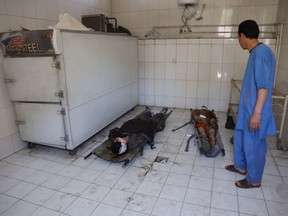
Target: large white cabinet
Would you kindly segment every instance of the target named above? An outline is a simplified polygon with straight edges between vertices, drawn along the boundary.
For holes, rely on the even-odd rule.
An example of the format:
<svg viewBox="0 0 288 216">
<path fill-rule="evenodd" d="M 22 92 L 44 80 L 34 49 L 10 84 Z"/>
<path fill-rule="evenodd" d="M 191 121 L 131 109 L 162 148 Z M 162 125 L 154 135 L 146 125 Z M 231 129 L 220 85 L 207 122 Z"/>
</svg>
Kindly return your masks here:
<svg viewBox="0 0 288 216">
<path fill-rule="evenodd" d="M 53 44 L 55 51 L 54 55 L 32 56 L 20 56 L 12 57 L 6 54 L 4 61 L 6 80 L 10 100 L 14 102 L 17 116 L 17 122 L 22 139 L 30 144 L 34 143 L 56 147 L 70 150 L 70 154 L 74 154 L 76 147 L 132 108 L 138 104 L 138 63 L 137 38 L 126 35 L 62 30 L 53 30 Z"/>
</svg>

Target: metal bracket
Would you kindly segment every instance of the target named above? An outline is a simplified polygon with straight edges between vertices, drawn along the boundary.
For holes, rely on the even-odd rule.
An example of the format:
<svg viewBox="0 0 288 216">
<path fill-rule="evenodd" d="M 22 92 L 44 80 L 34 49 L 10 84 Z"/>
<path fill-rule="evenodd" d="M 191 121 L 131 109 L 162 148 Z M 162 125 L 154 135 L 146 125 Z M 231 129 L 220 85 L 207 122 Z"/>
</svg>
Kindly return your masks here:
<svg viewBox="0 0 288 216">
<path fill-rule="evenodd" d="M 62 108 L 62 109 L 57 111 L 57 114 L 66 115 L 66 112 L 64 108 Z"/>
<path fill-rule="evenodd" d="M 3 79 L 5 83 L 13 83 L 15 81 L 12 79 Z"/>
<path fill-rule="evenodd" d="M 59 92 L 55 92 L 54 96 L 55 95 L 57 97 L 63 98 L 64 97 L 64 93 L 61 89 Z"/>
<path fill-rule="evenodd" d="M 25 124 L 25 121 L 19 120 L 17 120 L 15 121 L 16 125 L 21 125 Z"/>
</svg>

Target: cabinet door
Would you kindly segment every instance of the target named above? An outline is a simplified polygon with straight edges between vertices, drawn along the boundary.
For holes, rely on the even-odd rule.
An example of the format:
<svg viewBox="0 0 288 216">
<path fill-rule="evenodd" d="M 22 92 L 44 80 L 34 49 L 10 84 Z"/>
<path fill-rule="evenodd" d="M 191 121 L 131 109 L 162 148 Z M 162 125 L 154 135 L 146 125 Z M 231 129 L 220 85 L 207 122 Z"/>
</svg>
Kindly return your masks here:
<svg viewBox="0 0 288 216">
<path fill-rule="evenodd" d="M 54 104 L 49 104 L 27 103 L 15 103 L 17 117 L 17 121 L 21 137 L 22 140 L 26 141 L 50 146 L 54 146 L 60 148 L 66 148 L 65 133 L 64 121 L 64 117 L 61 113 L 62 105 Z"/>
<path fill-rule="evenodd" d="M 56 95 L 60 90 L 58 79 L 58 75 L 59 71 L 54 67 L 54 61 L 52 57 L 26 57 L 10 58 L 8 57 L 4 59 L 5 74 L 6 76 L 6 81 L 8 88 L 8 92 L 10 100 L 14 101 L 53 102 L 59 102 L 60 98 Z"/>
</svg>

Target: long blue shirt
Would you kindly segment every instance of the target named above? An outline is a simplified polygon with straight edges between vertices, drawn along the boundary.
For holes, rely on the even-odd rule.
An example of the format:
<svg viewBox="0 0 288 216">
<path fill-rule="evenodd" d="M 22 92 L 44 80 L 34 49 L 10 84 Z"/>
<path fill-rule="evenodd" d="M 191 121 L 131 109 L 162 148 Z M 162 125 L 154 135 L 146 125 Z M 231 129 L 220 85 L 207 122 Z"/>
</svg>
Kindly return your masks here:
<svg viewBox="0 0 288 216">
<path fill-rule="evenodd" d="M 275 58 L 273 53 L 271 49 L 267 46 L 263 44 L 259 44 L 255 47 L 254 47 L 250 53 L 244 76 L 240 97 L 240 103 L 238 109 L 238 114 L 236 128 L 244 131 L 244 133 L 255 133 L 250 131 L 249 124 L 249 120 L 252 115 L 257 99 L 258 90 L 263 88 L 268 90 L 268 95 L 262 110 L 261 117 L 260 127 L 258 133 L 259 139 L 265 139 L 267 135 L 272 135 L 276 134 L 276 126 L 274 117 L 272 109 L 272 94 L 274 82 L 275 74 Z"/>
</svg>

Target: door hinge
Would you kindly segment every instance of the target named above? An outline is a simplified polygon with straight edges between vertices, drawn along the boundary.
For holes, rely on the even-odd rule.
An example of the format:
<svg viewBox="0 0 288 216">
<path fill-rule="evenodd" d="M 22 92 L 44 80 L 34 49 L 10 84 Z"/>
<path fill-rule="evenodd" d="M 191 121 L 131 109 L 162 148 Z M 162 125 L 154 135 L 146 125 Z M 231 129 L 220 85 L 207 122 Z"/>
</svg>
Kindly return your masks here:
<svg viewBox="0 0 288 216">
<path fill-rule="evenodd" d="M 63 98 L 64 96 L 64 94 L 62 90 L 58 91 L 60 92 L 56 92 L 53 94 L 57 97 Z"/>
<path fill-rule="evenodd" d="M 66 115 L 66 112 L 64 108 L 62 108 L 62 109 L 57 111 L 57 114 Z"/>
<path fill-rule="evenodd" d="M 7 83 L 13 83 L 15 81 L 12 79 L 4 79 L 4 82 Z"/>
<path fill-rule="evenodd" d="M 60 61 L 56 61 L 53 63 L 51 63 L 51 66 L 52 68 L 61 69 L 61 65 Z"/>
<path fill-rule="evenodd" d="M 61 140 L 68 142 L 69 140 L 68 135 L 63 136 L 65 137 L 60 137 Z"/>
<path fill-rule="evenodd" d="M 15 121 L 16 125 L 21 125 L 25 124 L 25 121 L 19 120 L 17 120 Z"/>
</svg>

